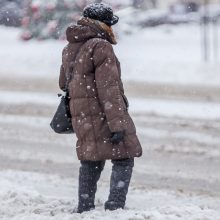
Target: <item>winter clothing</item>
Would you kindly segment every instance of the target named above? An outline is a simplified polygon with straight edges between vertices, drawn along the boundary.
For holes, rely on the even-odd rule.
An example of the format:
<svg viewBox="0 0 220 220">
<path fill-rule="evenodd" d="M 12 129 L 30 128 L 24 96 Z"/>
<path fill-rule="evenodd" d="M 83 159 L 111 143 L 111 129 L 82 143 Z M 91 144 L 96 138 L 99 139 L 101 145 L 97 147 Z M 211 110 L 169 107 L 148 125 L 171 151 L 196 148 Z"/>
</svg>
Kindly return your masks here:
<svg viewBox="0 0 220 220">
<path fill-rule="evenodd" d="M 112 133 L 112 136 L 110 140 L 112 144 L 119 144 L 122 140 L 123 142 L 124 136 L 124 132 L 122 131 L 118 131 L 120 132 L 116 132 Z"/>
<path fill-rule="evenodd" d="M 86 17 L 96 20 L 100 21 L 108 25 L 109 26 L 111 26 L 117 23 L 119 19 L 119 17 L 115 15 L 113 15 L 113 11 L 111 7 L 108 5 L 104 3 L 92 3 L 85 7 L 83 11 L 83 16 Z"/>
<path fill-rule="evenodd" d="M 126 197 L 131 177 L 134 164 L 134 158 L 129 158 L 131 159 L 113 160 L 112 161 L 113 164 L 110 185 L 110 193 L 108 199 L 105 204 L 105 210 L 113 210 L 121 208 L 123 209 L 125 205 Z M 79 175 L 79 189 L 78 194 L 79 200 L 77 212 L 81 213 L 85 211 L 89 211 L 95 208 L 94 202 L 95 200 L 95 195 L 97 188 L 97 183 L 99 179 L 105 164 L 105 161 L 81 161 L 81 165 Z"/>
<path fill-rule="evenodd" d="M 128 190 L 131 178 L 134 165 L 134 160 L 135 159 L 131 158 L 130 159 L 114 160 L 112 162 L 113 164 L 111 177 L 110 184 L 110 193 L 107 201 L 105 204 L 105 209 L 108 210 L 115 210 L 121 208 L 123 209 L 125 205 L 126 197 Z"/>
<path fill-rule="evenodd" d="M 69 86 L 70 106 L 73 127 L 78 139 L 76 148 L 78 157 L 81 162 L 81 166 L 79 172 L 79 188 L 78 195 L 79 199 L 77 212 L 80 213 L 94 209 L 95 194 L 97 189 L 97 183 L 105 164 L 105 159 L 111 159 L 113 164 L 110 186 L 110 191 L 108 199 L 105 204 L 105 210 L 113 210 L 124 207 L 134 164 L 134 157 L 140 157 L 142 153 L 142 149 L 136 134 L 135 126 L 128 112 L 128 102 L 124 92 L 121 75 L 120 63 L 115 55 L 111 44 L 117 44 L 111 27 L 117 20 L 111 9 L 105 7 L 102 3 L 96 10 L 90 6 L 86 7 L 84 11 L 84 18 L 80 19 L 77 24 L 68 28 L 66 32 L 69 43 L 63 50 L 63 56 L 59 82 L 60 88 L 64 90 L 66 81 L 71 78 Z"/>
<path fill-rule="evenodd" d="M 95 200 L 95 195 L 97 188 L 97 183 L 100 177 L 100 176 L 105 164 L 105 161 L 81 161 L 81 166 L 79 172 L 79 185 L 78 196 L 79 200 L 78 205 L 78 213 L 81 213 L 85 211 L 90 211 L 90 210 L 95 208 L 94 202 Z"/>
<path fill-rule="evenodd" d="M 115 55 L 111 44 L 116 44 L 115 38 L 111 28 L 102 22 L 87 18 L 83 18 L 78 21 L 77 25 L 70 26 L 67 30 L 67 39 L 70 43 L 63 49 L 63 60 L 60 75 L 60 88 L 64 90 L 66 79 L 72 73 L 73 77 L 69 85 L 70 107 L 72 118 L 72 123 L 78 139 L 76 148 L 79 160 L 100 161 L 108 159 L 118 159 L 140 157 L 142 153 L 142 149 L 136 134 L 135 126 L 127 110 L 128 106 L 127 98 L 124 94 L 123 85 L 121 79 L 121 73 L 120 64 Z M 113 132 L 119 132 L 124 131 L 124 139 L 118 144 L 112 144 L 111 139 Z M 75 61 L 73 60 L 79 47 L 80 49 Z"/>
</svg>

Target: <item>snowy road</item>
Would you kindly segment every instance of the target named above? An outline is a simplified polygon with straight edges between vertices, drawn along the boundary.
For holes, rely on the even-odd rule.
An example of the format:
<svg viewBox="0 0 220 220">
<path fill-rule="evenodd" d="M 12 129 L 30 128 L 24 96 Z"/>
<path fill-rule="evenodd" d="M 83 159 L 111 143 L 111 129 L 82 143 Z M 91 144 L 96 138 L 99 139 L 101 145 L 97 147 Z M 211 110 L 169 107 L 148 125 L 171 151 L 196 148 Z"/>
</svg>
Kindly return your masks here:
<svg viewBox="0 0 220 220">
<path fill-rule="evenodd" d="M 220 163 L 219 137 L 220 127 L 219 103 L 185 101 L 160 99 L 152 101 L 151 99 L 137 99 L 131 98 L 131 112 L 137 125 L 137 129 L 144 149 L 144 154 L 141 159 L 137 159 L 126 211 L 119 211 L 110 213 L 102 211 L 102 205 L 107 197 L 109 174 L 111 167 L 108 162 L 100 182 L 100 186 L 97 195 L 97 210 L 89 214 L 71 216 L 70 211 L 76 204 L 77 182 L 79 163 L 76 157 L 74 148 L 75 138 L 71 135 L 59 135 L 53 134 L 48 125 L 52 114 L 57 105 L 57 97 L 51 93 L 47 93 L 16 91 L 11 92 L 2 90 L 0 96 L 0 121 L 1 125 L 0 150 L 0 196 L 1 202 L 0 217 L 5 220 L 12 219 L 18 220 L 23 219 L 68 219 L 103 219 L 103 215 L 107 219 L 166 219 L 170 220 L 177 219 L 207 219 L 214 220 L 220 219 L 220 175 L 219 171 Z M 176 115 L 169 115 L 169 109 L 181 110 L 184 105 L 188 110 L 194 109 L 189 118 L 185 110 Z M 213 104 L 217 109 L 211 108 Z M 207 118 L 203 118 L 206 113 Z"/>
<path fill-rule="evenodd" d="M 126 209 L 113 212 L 103 212 L 103 205 L 108 195 L 111 164 L 108 162 L 100 180 L 96 199 L 97 209 L 91 212 L 80 215 L 70 213 L 77 203 L 77 183 L 79 163 L 76 157 L 74 146 L 76 140 L 73 135 L 55 135 L 49 127 L 49 122 L 58 102 L 57 94 L 57 70 L 60 64 L 60 52 L 64 44 L 63 42 L 31 42 L 24 44 L 16 40 L 17 30 L 1 28 L 0 44 L 1 48 L 0 53 L 0 166 L 0 220 L 88 220 L 92 219 L 103 220 L 147 220 L 220 220 L 220 101 L 220 90 L 219 65 L 210 64 L 205 66 L 199 62 L 198 39 L 197 27 L 183 28 L 179 27 L 168 33 L 166 28 L 148 30 L 140 36 L 127 37 L 116 50 L 120 53 L 130 45 L 134 54 L 124 53 L 120 54 L 124 70 L 125 88 L 130 101 L 130 110 L 136 124 L 138 133 L 144 150 L 144 156 L 135 161 L 134 173 L 128 198 Z M 133 58 L 142 65 L 137 68 L 129 62 Z M 8 50 L 7 40 L 10 40 L 14 50 Z M 171 57 L 167 56 L 167 51 L 177 51 Z M 192 37 L 187 33 L 196 33 Z M 140 73 L 139 80 L 136 73 Z M 187 48 L 190 39 L 190 46 Z"/>
</svg>

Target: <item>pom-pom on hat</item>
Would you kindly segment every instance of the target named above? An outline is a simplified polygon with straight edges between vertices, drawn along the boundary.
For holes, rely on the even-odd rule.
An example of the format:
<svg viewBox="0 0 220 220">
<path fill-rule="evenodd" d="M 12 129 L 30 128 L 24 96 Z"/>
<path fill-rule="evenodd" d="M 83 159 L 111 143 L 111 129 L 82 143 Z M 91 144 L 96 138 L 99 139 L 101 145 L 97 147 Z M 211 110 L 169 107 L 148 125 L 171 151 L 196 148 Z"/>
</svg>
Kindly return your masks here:
<svg viewBox="0 0 220 220">
<path fill-rule="evenodd" d="M 117 23 L 119 19 L 119 17 L 113 14 L 113 12 L 112 8 L 108 4 L 102 3 L 93 3 L 86 6 L 83 11 L 83 16 L 86 17 L 96 20 L 98 20 L 104 23 L 109 26 L 111 26 Z"/>
</svg>

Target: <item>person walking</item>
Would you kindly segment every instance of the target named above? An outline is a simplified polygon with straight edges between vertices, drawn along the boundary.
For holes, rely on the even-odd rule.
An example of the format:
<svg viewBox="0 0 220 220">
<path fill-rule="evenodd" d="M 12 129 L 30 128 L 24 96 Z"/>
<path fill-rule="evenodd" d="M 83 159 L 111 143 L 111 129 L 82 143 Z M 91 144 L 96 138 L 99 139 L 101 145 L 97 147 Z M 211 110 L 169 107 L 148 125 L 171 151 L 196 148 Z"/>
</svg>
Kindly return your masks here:
<svg viewBox="0 0 220 220">
<path fill-rule="evenodd" d="M 67 28 L 66 33 L 68 44 L 63 50 L 59 82 L 60 89 L 65 90 L 65 83 L 71 78 L 68 88 L 70 99 L 70 108 L 72 119 L 72 124 L 78 140 L 76 146 L 77 156 L 81 163 L 79 171 L 78 206 L 76 212 L 80 213 L 91 210 L 95 208 L 95 196 L 97 189 L 97 184 L 106 161 L 110 159 L 113 165 L 110 182 L 110 191 L 108 199 L 104 205 L 105 210 L 111 210 L 122 209 L 125 207 L 126 197 L 128 190 L 134 164 L 134 158 L 142 156 L 142 149 L 136 133 L 136 128 L 128 112 L 128 102 L 124 93 L 123 84 L 121 80 L 121 73 L 120 64 L 115 54 L 112 46 L 117 43 L 111 26 L 116 24 L 119 19 L 113 12 L 112 8 L 108 5 L 103 3 L 93 3 L 85 7 L 83 11 L 83 17 L 78 20 L 76 25 L 72 25 Z"/>
</svg>

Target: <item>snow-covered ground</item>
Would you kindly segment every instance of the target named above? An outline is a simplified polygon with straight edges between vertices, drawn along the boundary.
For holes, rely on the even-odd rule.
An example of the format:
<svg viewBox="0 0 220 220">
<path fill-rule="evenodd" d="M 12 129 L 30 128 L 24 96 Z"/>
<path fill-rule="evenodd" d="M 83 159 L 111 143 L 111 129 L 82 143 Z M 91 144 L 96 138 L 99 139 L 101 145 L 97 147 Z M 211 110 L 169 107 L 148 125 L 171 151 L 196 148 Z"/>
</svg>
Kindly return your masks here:
<svg viewBox="0 0 220 220">
<path fill-rule="evenodd" d="M 125 211 L 120 210 L 112 212 L 106 211 L 108 212 L 103 211 L 103 203 L 107 196 L 106 190 L 108 187 L 108 182 L 102 182 L 99 186 L 99 194 L 96 206 L 97 206 L 96 210 L 88 213 L 81 214 L 71 214 L 72 204 L 77 202 L 77 183 L 71 179 L 64 179 L 54 175 L 45 175 L 27 172 L 20 172 L 9 171 L 5 172 L 0 172 L 0 181 L 1 193 L 0 191 L 1 206 L 0 215 L 1 219 L 22 220 L 47 220 L 52 219 L 61 220 L 94 219 L 101 220 L 105 219 L 110 220 L 116 219 L 121 220 L 143 220 L 147 219 L 158 220 L 163 220 L 167 219 L 171 220 L 182 219 L 180 220 L 191 219 L 219 219 L 219 212 L 209 206 L 216 206 L 215 202 L 205 195 L 201 196 L 186 194 L 179 192 L 156 190 L 149 190 L 132 186 L 128 198 L 128 204 Z"/>
<path fill-rule="evenodd" d="M 131 98 L 129 101 L 130 107 L 130 111 L 137 113 L 149 113 L 161 115 L 166 116 L 177 116 L 185 118 L 211 119 L 220 119 L 220 103 L 187 101 L 179 100 L 171 100 L 168 102 L 165 100 L 159 99 L 135 98 Z M 21 91 L 23 92 L 17 91 L 4 91 L 6 90 L 0 92 L 0 103 L 5 104 L 9 104 L 13 103 L 15 105 L 24 104 L 22 105 L 35 104 L 42 105 L 47 104 L 45 105 L 55 106 L 59 104 L 60 98 L 52 93 L 27 92 Z"/>
<path fill-rule="evenodd" d="M 137 126 L 137 130 L 144 150 L 143 157 L 135 160 L 134 173 L 127 201 L 126 209 L 112 212 L 104 212 L 103 205 L 109 192 L 109 175 L 112 163 L 108 162 L 100 180 L 96 200 L 96 210 L 81 215 L 77 214 L 71 214 L 71 210 L 77 205 L 77 181 L 79 165 L 75 152 L 75 135 L 55 135 L 49 127 L 50 120 L 59 100 L 56 94 L 58 90 L 57 86 L 58 74 L 61 57 L 61 51 L 66 42 L 47 41 L 43 42 L 32 41 L 26 43 L 18 41 L 19 30 L 0 27 L 0 166 L 0 220 L 46 220 L 50 219 L 59 220 L 103 219 L 136 220 L 220 220 L 220 140 L 219 136 L 220 128 L 220 92 L 218 88 L 220 84 L 219 64 L 214 62 L 207 64 L 201 63 L 199 27 L 195 26 L 180 26 L 178 27 L 163 27 L 141 31 L 135 35 L 123 36 L 115 48 L 122 65 L 122 73 L 130 103 L 130 111 Z"/>
<path fill-rule="evenodd" d="M 220 216 L 220 189 L 219 160 L 220 156 L 219 147 L 220 140 L 218 136 L 220 128 L 220 123 L 203 120 L 158 116 L 154 116 L 147 112 L 138 116 L 138 111 L 133 113 L 144 150 L 144 156 L 140 159 L 136 159 L 136 164 L 127 201 L 126 209 L 108 213 L 103 210 L 103 205 L 108 195 L 109 185 L 110 161 L 106 167 L 100 180 L 96 200 L 96 210 L 82 215 L 71 214 L 71 210 L 77 205 L 77 180 L 79 164 L 76 157 L 74 147 L 75 139 L 70 135 L 60 136 L 53 133 L 48 126 L 50 119 L 47 111 L 50 107 L 50 103 L 22 103 L 22 108 L 16 103 L 9 106 L 14 109 L 14 113 L 0 115 L 1 132 L 0 157 L 0 219 L 7 220 L 28 220 L 65 219 L 69 220 L 76 219 L 104 219 L 140 220 L 144 219 L 161 220 L 165 219 L 170 220 L 182 219 L 199 220 L 218 220 Z M 43 116 L 31 116 L 34 112 L 34 108 L 43 108 Z M 28 104 L 33 110 L 28 115 L 24 114 Z M 0 103 L 1 110 L 5 102 Z"/>
<path fill-rule="evenodd" d="M 219 75 L 220 61 L 207 64 L 202 63 L 201 40 L 201 30 L 199 26 L 191 26 L 165 26 L 153 29 L 139 30 L 136 35 L 120 36 L 118 45 L 114 48 L 122 64 L 123 78 L 125 80 L 153 83 L 189 84 L 204 85 L 211 85 L 220 86 L 220 73 Z M 47 79 L 52 77 L 57 79 L 59 67 L 61 62 L 61 52 L 66 43 L 64 42 L 52 41 L 40 42 L 36 41 L 24 42 L 19 42 L 19 36 L 20 32 L 16 29 L 9 30 L 0 26 L 1 37 L 0 35 L 0 61 L 1 59 L 0 71 L 1 75 L 7 77 L 15 76 L 19 77 Z"/>
</svg>

